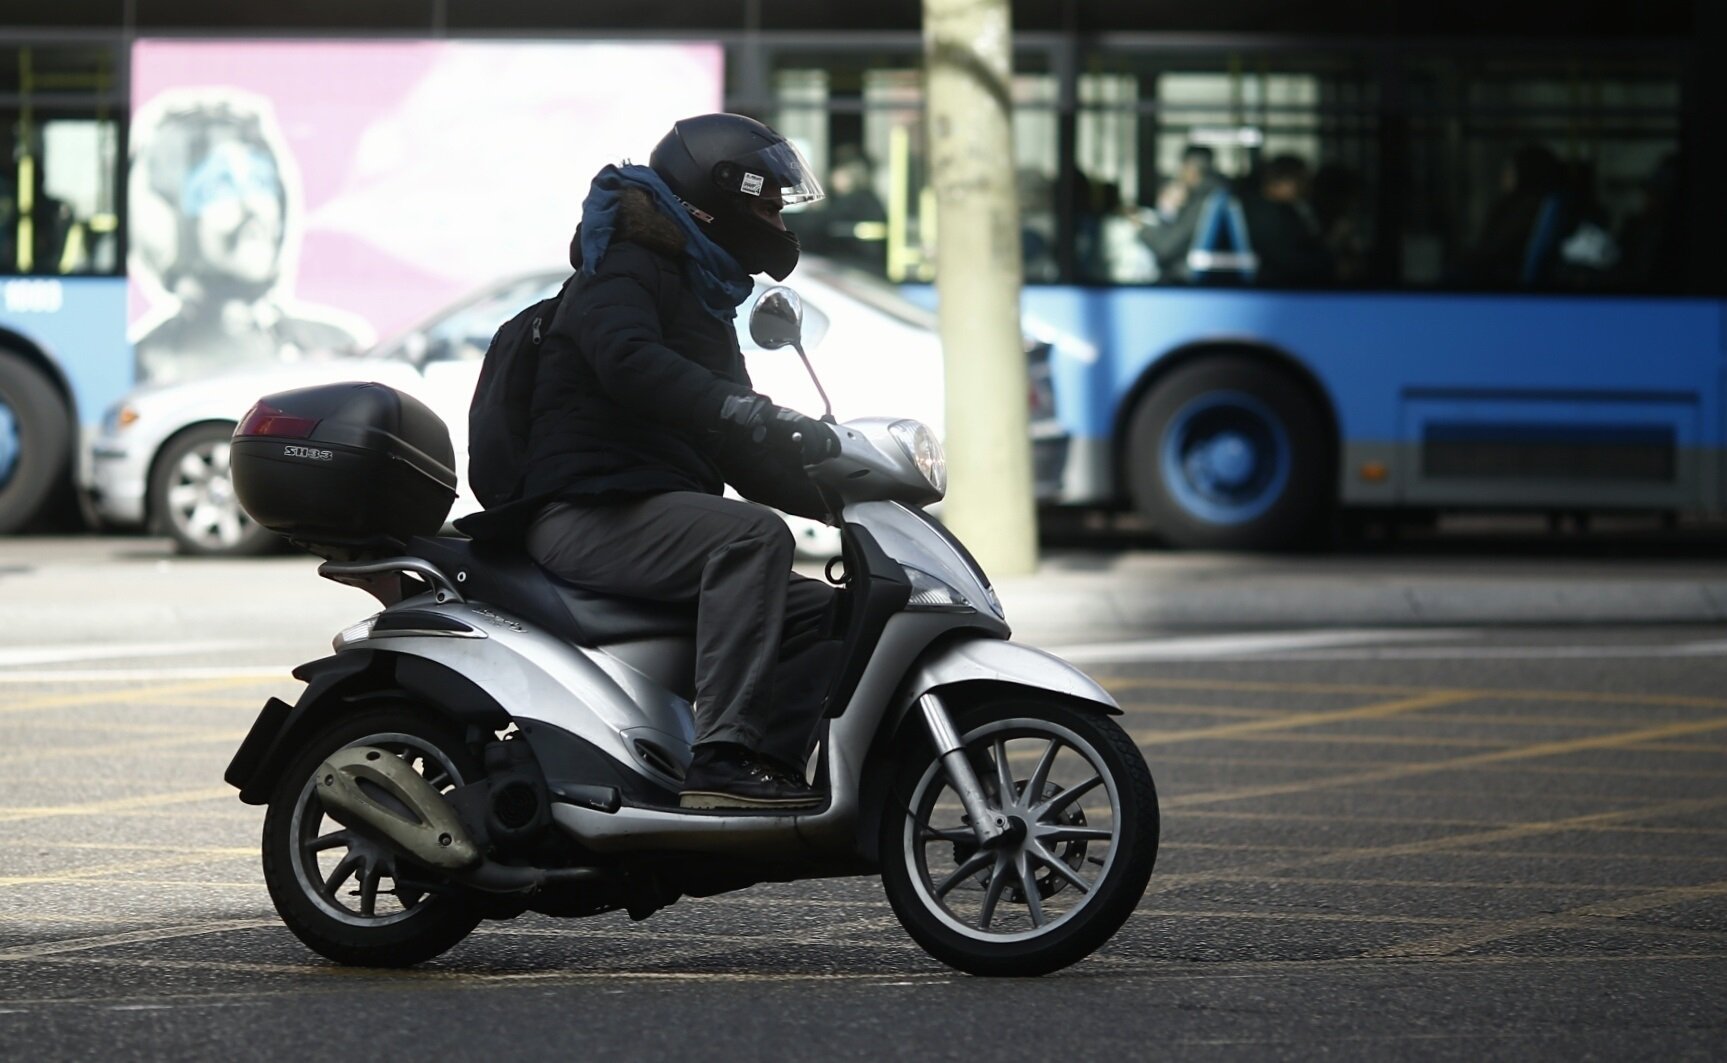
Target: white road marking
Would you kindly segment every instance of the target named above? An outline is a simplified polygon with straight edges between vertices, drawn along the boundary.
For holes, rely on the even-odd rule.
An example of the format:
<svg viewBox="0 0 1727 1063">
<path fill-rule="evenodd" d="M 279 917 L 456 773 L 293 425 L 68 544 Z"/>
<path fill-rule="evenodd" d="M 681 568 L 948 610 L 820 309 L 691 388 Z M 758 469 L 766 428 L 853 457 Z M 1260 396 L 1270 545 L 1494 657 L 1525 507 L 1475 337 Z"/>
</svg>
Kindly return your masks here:
<svg viewBox="0 0 1727 1063">
<path fill-rule="evenodd" d="M 77 682 L 144 682 L 209 679 L 256 679 L 261 682 L 291 680 L 292 664 L 220 667 L 73 669 L 0 671 L 0 684 L 47 684 Z"/>
<path fill-rule="evenodd" d="M 1727 656 L 1727 643 L 1713 640 L 1669 645 L 1556 645 L 1449 647 L 1391 647 L 1372 649 L 1300 652 L 1272 654 L 1257 659 L 1273 661 L 1375 661 L 1526 659 L 1653 659 Z"/>
<path fill-rule="evenodd" d="M 251 648 L 267 644 L 254 640 L 187 641 L 178 640 L 169 642 L 44 645 L 0 649 L 0 667 L 101 660 L 218 653 L 245 648 Z"/>
<path fill-rule="evenodd" d="M 1076 664 L 1247 658 L 1267 662 L 1477 660 L 1653 659 L 1727 656 L 1727 640 L 1718 639 L 1664 644 L 1564 644 L 1508 646 L 1485 643 L 1496 635 L 1492 629 L 1416 629 L 1340 630 L 1327 631 L 1251 633 L 1157 639 L 1051 648 L 1054 653 Z M 1396 643 L 1457 641 L 1464 645 L 1410 646 Z"/>
<path fill-rule="evenodd" d="M 1333 646 L 1348 646 L 1369 643 L 1438 641 L 1484 637 L 1480 630 L 1409 628 L 1371 630 L 1345 629 L 1188 636 L 1115 643 L 1088 644 L 1050 648 L 1052 652 L 1073 663 L 1203 659 L 1242 657 Z"/>
</svg>

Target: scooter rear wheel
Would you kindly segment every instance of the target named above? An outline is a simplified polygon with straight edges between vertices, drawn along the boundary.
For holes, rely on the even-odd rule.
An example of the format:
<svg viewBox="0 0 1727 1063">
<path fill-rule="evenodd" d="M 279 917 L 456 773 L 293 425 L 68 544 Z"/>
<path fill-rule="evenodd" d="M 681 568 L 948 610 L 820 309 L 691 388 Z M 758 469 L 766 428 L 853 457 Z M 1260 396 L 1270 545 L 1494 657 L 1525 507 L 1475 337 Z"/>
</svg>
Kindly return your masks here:
<svg viewBox="0 0 1727 1063">
<path fill-rule="evenodd" d="M 282 777 L 270 801 L 263 828 L 262 853 L 264 875 L 275 907 L 288 928 L 313 951 L 340 963 L 357 966 L 406 967 L 437 956 L 464 939 L 482 919 L 480 913 L 457 898 L 432 891 L 439 885 L 431 871 L 418 867 L 366 831 L 345 827 L 325 814 L 315 786 L 318 765 L 335 750 L 356 745 L 376 746 L 403 758 L 441 792 L 477 779 L 482 770 L 475 756 L 450 728 L 406 706 L 374 709 L 342 720 L 318 734 Z"/>
<path fill-rule="evenodd" d="M 943 765 L 926 739 L 900 761 L 890 812 L 884 816 L 880 844 L 883 883 L 890 903 L 908 933 L 935 958 L 968 973 L 991 976 L 1034 976 L 1060 969 L 1092 953 L 1120 928 L 1144 893 L 1156 858 L 1160 820 L 1152 776 L 1136 746 L 1112 719 L 1062 702 L 1027 698 L 993 701 L 957 709 L 954 723 L 990 805 L 1015 824 L 1008 838 L 990 849 L 980 848 Z"/>
</svg>

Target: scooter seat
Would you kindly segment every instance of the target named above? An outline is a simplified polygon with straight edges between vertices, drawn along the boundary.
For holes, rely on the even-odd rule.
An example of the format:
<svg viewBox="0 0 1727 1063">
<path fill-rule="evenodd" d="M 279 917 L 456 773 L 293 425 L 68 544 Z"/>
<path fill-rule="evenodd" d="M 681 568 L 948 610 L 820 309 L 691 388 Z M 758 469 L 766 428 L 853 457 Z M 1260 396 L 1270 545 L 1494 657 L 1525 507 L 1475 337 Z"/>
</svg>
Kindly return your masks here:
<svg viewBox="0 0 1727 1063">
<path fill-rule="evenodd" d="M 692 635 L 695 629 L 696 611 L 694 603 L 667 603 L 605 595 L 579 588 L 549 575 L 521 550 L 454 537 L 416 537 L 407 543 L 407 553 L 433 563 L 451 579 L 465 599 L 496 606 L 576 645 L 597 646 L 648 639 Z"/>
</svg>

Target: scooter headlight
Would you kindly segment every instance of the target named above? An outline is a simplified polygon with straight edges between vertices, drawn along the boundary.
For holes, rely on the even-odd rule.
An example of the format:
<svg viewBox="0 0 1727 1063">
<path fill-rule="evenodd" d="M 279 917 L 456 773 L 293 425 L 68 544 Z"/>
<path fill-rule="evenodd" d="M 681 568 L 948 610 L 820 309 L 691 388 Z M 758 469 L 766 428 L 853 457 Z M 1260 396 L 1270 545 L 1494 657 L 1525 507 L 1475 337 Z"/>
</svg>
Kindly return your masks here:
<svg viewBox="0 0 1727 1063">
<path fill-rule="evenodd" d="M 944 449 L 935 434 L 927 425 L 915 420 L 906 419 L 895 422 L 889 426 L 889 432 L 929 484 L 938 494 L 945 495 L 947 476 Z"/>
</svg>

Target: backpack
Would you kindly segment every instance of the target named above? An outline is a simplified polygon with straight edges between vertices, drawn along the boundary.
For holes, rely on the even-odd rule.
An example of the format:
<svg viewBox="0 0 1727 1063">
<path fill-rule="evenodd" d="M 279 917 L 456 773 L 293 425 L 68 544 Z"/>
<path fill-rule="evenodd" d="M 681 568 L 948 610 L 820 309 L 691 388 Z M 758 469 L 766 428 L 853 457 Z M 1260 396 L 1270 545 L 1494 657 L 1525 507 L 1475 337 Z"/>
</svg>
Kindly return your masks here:
<svg viewBox="0 0 1727 1063">
<path fill-rule="evenodd" d="M 531 403 L 541 343 L 550 330 L 554 314 L 569 285 L 567 280 L 557 294 L 526 307 L 499 327 L 486 350 L 470 405 L 468 482 L 473 494 L 486 510 L 496 509 L 520 497 L 525 473 Z"/>
</svg>

